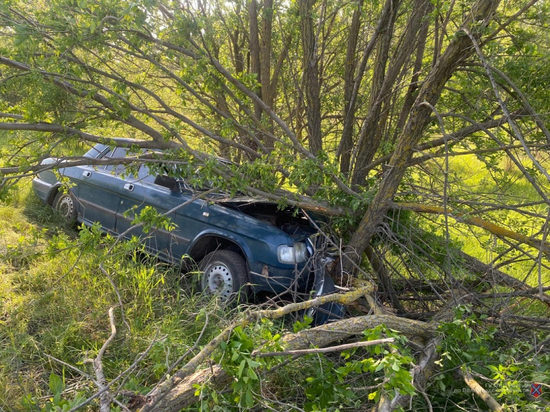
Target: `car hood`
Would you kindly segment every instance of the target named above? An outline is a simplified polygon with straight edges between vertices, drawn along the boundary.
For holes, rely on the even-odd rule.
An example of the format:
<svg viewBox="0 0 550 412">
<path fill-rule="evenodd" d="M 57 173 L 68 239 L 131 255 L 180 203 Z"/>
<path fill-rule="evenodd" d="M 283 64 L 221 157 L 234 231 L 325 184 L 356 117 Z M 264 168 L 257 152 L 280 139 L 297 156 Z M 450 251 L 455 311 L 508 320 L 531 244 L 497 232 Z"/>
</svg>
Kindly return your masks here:
<svg viewBox="0 0 550 412">
<path fill-rule="evenodd" d="M 297 241 L 303 240 L 318 231 L 313 227 L 311 222 L 301 209 L 286 207 L 274 202 L 253 197 L 241 196 L 241 197 L 217 199 L 215 200 L 219 205 L 233 209 L 273 226 L 283 231 Z"/>
</svg>

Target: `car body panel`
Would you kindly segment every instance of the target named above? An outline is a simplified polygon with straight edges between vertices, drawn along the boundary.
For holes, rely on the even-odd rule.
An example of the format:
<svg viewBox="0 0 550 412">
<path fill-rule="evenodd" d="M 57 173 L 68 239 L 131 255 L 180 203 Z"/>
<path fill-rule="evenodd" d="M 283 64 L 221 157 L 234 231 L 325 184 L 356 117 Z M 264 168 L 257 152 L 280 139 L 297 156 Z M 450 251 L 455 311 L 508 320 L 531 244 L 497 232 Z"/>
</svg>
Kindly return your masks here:
<svg viewBox="0 0 550 412">
<path fill-rule="evenodd" d="M 100 222 L 103 230 L 116 233 L 116 214 L 120 201 L 120 190 L 124 183 L 121 179 L 117 177 L 91 167 L 82 167 L 80 175 L 72 176 L 73 181 L 76 185 L 72 192 L 74 196 L 78 199 L 78 214 L 85 223 L 92 224 L 95 222 Z M 65 174 L 73 172 L 69 168 L 64 170 Z"/>
</svg>

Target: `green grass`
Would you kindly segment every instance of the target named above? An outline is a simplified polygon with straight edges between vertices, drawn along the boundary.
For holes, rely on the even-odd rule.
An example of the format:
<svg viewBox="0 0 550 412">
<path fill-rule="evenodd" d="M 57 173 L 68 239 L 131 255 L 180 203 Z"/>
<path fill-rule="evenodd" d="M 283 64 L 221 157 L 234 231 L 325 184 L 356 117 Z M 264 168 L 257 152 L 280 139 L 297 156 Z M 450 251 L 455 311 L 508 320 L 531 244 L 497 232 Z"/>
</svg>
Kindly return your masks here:
<svg viewBox="0 0 550 412">
<path fill-rule="evenodd" d="M 78 230 L 68 226 L 51 208 L 41 203 L 32 192 L 30 178 L 18 182 L 0 204 L 0 411 L 34 411 L 46 406 L 52 394 L 50 379 L 52 373 L 62 377 L 66 384 L 63 399 L 71 400 L 78 393 L 91 395 L 95 389 L 90 380 L 53 359 L 58 359 L 93 375 L 93 370 L 86 360 L 95 357 L 110 333 L 108 310 L 115 306 L 117 336 L 103 359 L 106 377 L 111 380 L 127 368 L 152 344 L 141 364 L 126 380 L 125 388 L 132 390 L 150 390 L 176 360 L 196 344 L 205 344 L 234 318 L 232 312 L 241 308 L 225 309 L 217 301 L 199 293 L 194 276 L 183 276 L 179 268 L 167 265 L 146 254 L 138 242 L 121 242 L 90 229 Z M 0 163 L 13 151 L 9 136 L 0 134 Z M 204 329 L 201 341 L 197 340 Z"/>
<path fill-rule="evenodd" d="M 116 341 L 109 349 L 104 361 L 107 375 L 112 378 L 134 362 L 139 353 L 143 352 L 154 338 L 158 340 L 136 375 L 128 382 L 130 386 L 144 387 L 154 384 L 174 361 L 193 345 L 204 325 L 206 310 L 210 313 L 210 324 L 203 338 L 205 343 L 228 320 L 228 316 L 212 301 L 197 293 L 191 278 L 183 278 L 178 268 L 165 265 L 141 252 L 139 243 L 123 242 L 113 248 L 114 239 L 88 230 L 76 231 L 65 226 L 50 208 L 41 204 L 29 190 L 29 182 L 20 182 L 20 190 L 10 203 L 0 206 L 0 339 L 0 410 L 26 410 L 21 404 L 21 399 L 28 397 L 40 400 L 49 393 L 48 380 L 52 371 L 74 385 L 85 380 L 76 373 L 49 358 L 53 357 L 91 372 L 84 361 L 95 356 L 110 332 L 107 313 L 110 307 L 116 306 L 118 332 Z M 100 269 L 101 263 L 116 287 L 116 291 L 109 279 Z M 124 323 L 117 293 L 123 302 Z M 89 382 L 82 389 L 89 390 Z"/>
<path fill-rule="evenodd" d="M 505 158 L 498 160 L 489 168 L 486 163 L 474 155 L 449 158 L 449 169 L 448 204 L 451 209 L 465 213 L 486 208 L 491 209 L 491 204 L 513 205 L 541 201 L 541 196 L 516 167 Z M 459 247 L 465 252 L 487 263 L 491 262 L 496 258 L 498 263 L 513 256 L 516 252 L 512 251 L 502 258 L 498 259 L 499 255 L 509 249 L 509 244 L 483 229 L 448 218 L 450 238 L 454 246 Z M 482 213 L 474 215 L 516 232 L 529 236 L 539 233 L 546 219 L 523 215 L 515 210 L 488 210 Z M 532 286 L 538 286 L 538 271 L 534 266 L 535 261 L 522 259 L 517 262 L 507 264 L 503 267 L 504 271 L 520 279 L 525 280 Z M 430 188 L 439 195 L 443 194 L 443 169 L 435 167 L 433 163 L 426 167 L 427 172 L 415 173 L 416 182 Z M 425 228 L 431 233 L 445 238 L 445 220 L 442 216 L 428 215 L 422 216 L 415 216 L 415 223 Z M 547 216 L 547 204 L 523 207 L 522 210 Z M 545 193 L 550 193 L 550 183 L 541 174 L 534 174 L 536 180 Z M 544 286 L 550 284 L 550 272 L 543 268 L 541 273 Z M 537 256 L 539 251 L 526 245 L 521 246 L 533 256 Z M 521 159 L 525 167 L 532 167 L 529 159 Z M 480 203 L 477 205 L 470 205 L 463 200 Z M 438 164 L 443 165 L 441 158 Z M 488 206 L 480 206 L 484 202 Z M 545 160 L 544 165 L 549 164 Z"/>
</svg>

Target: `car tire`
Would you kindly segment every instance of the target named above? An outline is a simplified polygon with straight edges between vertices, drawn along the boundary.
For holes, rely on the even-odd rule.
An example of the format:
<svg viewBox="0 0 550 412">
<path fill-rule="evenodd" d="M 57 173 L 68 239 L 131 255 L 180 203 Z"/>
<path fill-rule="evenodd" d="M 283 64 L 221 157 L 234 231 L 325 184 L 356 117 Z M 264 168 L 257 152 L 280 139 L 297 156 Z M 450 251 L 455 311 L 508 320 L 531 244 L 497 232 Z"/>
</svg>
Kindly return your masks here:
<svg viewBox="0 0 550 412">
<path fill-rule="evenodd" d="M 56 211 L 58 211 L 63 218 L 65 220 L 69 223 L 74 223 L 77 217 L 76 206 L 74 198 L 68 193 L 64 192 L 58 192 L 55 197 L 52 206 Z"/>
<path fill-rule="evenodd" d="M 218 296 L 227 302 L 236 300 L 240 302 L 246 300 L 248 293 L 248 283 L 247 266 L 245 261 L 242 256 L 235 252 L 228 250 L 219 250 L 210 253 L 204 257 L 200 264 L 201 278 L 201 289 L 205 292 L 209 294 Z"/>
</svg>

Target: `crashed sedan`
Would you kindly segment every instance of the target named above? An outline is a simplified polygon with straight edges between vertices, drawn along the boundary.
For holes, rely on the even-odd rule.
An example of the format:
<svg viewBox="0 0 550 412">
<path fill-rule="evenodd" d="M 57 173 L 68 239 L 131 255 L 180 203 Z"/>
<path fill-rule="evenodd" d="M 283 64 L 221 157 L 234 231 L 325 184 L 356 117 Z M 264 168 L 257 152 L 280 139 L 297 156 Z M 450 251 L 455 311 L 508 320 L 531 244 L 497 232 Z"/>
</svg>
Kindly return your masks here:
<svg viewBox="0 0 550 412">
<path fill-rule="evenodd" d="M 136 172 L 128 173 L 124 165 L 111 164 L 99 166 L 87 165 L 62 168 L 55 173 L 47 166 L 57 159 L 45 159 L 45 171 L 39 172 L 32 183 L 34 191 L 41 200 L 61 213 L 65 219 L 87 225 L 98 223 L 103 231 L 128 238 L 136 236 L 141 238 L 149 251 L 166 261 L 176 263 L 191 259 L 200 265 L 202 290 L 228 299 L 245 298 L 251 293 L 279 294 L 291 291 L 317 296 L 335 292 L 333 280 L 325 272 L 326 257 L 314 258 L 316 230 L 305 216 L 290 209 L 281 209 L 277 204 L 252 198 L 242 199 L 220 199 L 219 195 L 201 197 L 182 179 L 156 173 L 146 164 L 140 165 Z M 142 227 L 134 225 L 134 218 L 148 206 L 170 218 L 172 228 L 156 227 L 146 234 Z M 123 159 L 129 149 L 98 144 L 83 156 L 94 159 Z M 338 304 L 326 304 L 314 313 L 314 322 L 319 324 L 341 316 L 344 308 Z M 64 190 L 61 180 L 69 180 L 68 190 Z"/>
</svg>

